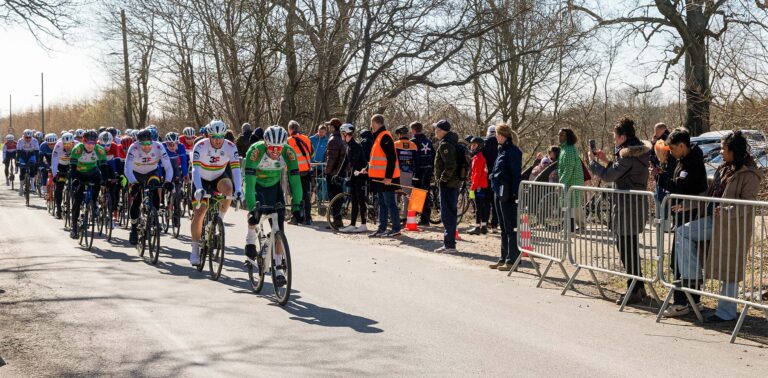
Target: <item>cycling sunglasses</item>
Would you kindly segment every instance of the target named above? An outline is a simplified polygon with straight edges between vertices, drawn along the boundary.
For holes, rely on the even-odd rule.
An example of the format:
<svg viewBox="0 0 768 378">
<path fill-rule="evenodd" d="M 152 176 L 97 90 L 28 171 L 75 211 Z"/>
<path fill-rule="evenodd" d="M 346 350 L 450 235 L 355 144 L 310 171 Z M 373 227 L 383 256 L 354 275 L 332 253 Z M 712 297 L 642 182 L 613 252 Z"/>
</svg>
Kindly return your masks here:
<svg viewBox="0 0 768 378">
<path fill-rule="evenodd" d="M 150 146 L 154 143 L 151 141 L 143 141 L 139 142 L 141 144 L 139 145 L 146 146 Z"/>
<path fill-rule="evenodd" d="M 277 145 L 273 145 L 275 146 L 267 146 L 267 150 L 272 153 L 278 153 L 282 151 L 283 147 L 284 146 Z"/>
<path fill-rule="evenodd" d="M 217 134 L 210 135 L 210 138 L 213 139 L 224 139 L 225 137 L 224 135 L 218 134 Z"/>
<path fill-rule="evenodd" d="M 95 145 L 96 143 L 96 141 L 87 140 L 83 142 L 85 143 L 83 144 L 90 145 Z"/>
</svg>

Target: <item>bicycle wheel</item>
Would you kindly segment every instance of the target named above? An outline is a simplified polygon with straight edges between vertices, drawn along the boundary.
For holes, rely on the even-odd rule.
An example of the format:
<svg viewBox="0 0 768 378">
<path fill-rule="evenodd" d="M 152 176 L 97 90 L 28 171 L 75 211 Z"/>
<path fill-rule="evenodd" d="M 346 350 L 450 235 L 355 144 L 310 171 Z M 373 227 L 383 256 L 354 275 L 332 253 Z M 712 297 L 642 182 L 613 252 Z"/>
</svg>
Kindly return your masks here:
<svg viewBox="0 0 768 378">
<path fill-rule="evenodd" d="M 112 233 L 113 229 L 112 217 L 112 213 L 111 209 L 114 207 L 113 200 L 111 195 L 107 194 L 105 208 L 102 209 L 101 213 L 103 214 L 106 237 L 107 241 L 111 242 Z"/>
<path fill-rule="evenodd" d="M 225 255 L 225 234 L 223 221 L 218 217 L 216 217 L 212 226 L 211 235 L 208 252 L 209 256 L 209 268 L 212 280 L 219 280 L 224 263 Z"/>
<path fill-rule="evenodd" d="M 96 223 L 98 222 L 99 212 L 96 206 L 93 201 L 89 201 L 89 203 L 87 206 L 89 214 L 85 217 L 86 221 L 86 250 L 91 251 L 95 234 L 96 228 Z"/>
<path fill-rule="evenodd" d="M 254 272 L 254 266 L 249 262 L 246 263 L 248 270 L 249 279 L 254 293 L 259 294 L 263 287 L 266 268 L 264 261 L 264 256 L 266 255 L 267 243 L 267 239 L 260 234 L 258 238 L 259 242 L 259 246 L 256 259 L 257 267 L 256 265 L 257 272 Z"/>
<path fill-rule="evenodd" d="M 150 263 L 154 265 L 158 262 L 160 250 L 160 229 L 158 213 L 155 209 L 151 209 L 147 221 L 147 225 L 145 231 L 149 252 Z"/>
<path fill-rule="evenodd" d="M 440 224 L 441 222 L 440 208 L 439 195 L 439 191 L 436 189 L 430 191 L 431 196 L 430 201 L 431 199 L 431 210 L 429 220 L 430 223 L 435 224 Z"/>
<path fill-rule="evenodd" d="M 170 225 L 169 206 L 169 197 L 165 192 L 164 194 L 165 204 L 164 208 L 161 204 L 161 208 L 158 213 L 159 215 L 159 219 L 160 225 L 162 229 L 162 232 L 167 234 Z"/>
<path fill-rule="evenodd" d="M 351 193 L 338 193 L 329 203 L 329 210 L 326 215 L 327 222 L 334 231 L 338 231 L 343 228 L 349 226 L 351 223 Z M 332 212 L 331 209 L 335 206 L 340 206 L 341 218 L 342 222 L 341 227 L 333 222 Z"/>
<path fill-rule="evenodd" d="M 87 228 L 87 206 L 81 203 L 80 215 L 80 219 L 76 219 L 79 225 L 78 236 L 79 234 L 79 245 L 84 247 L 85 243 L 85 231 Z"/>
<path fill-rule="evenodd" d="M 271 272 L 274 288 L 278 304 L 282 306 L 288 302 L 290 295 L 292 280 L 292 272 L 289 247 L 285 236 L 282 231 L 279 230 L 275 232 L 275 251 L 282 249 L 283 253 L 282 263 L 276 267 L 273 261 Z M 286 281 L 284 285 L 279 286 L 276 280 L 275 270 L 280 269 L 282 270 Z"/>
<path fill-rule="evenodd" d="M 70 192 L 67 185 L 65 187 L 62 194 L 62 215 L 64 219 L 64 225 L 65 229 L 69 229 L 71 220 L 70 218 L 71 214 L 70 209 L 71 204 L 70 201 Z"/>
<path fill-rule="evenodd" d="M 136 248 L 137 248 L 140 257 L 143 257 L 145 252 L 147 248 L 146 226 L 147 220 L 146 215 L 142 210 L 142 214 L 140 214 L 137 227 L 138 241 Z"/>
<path fill-rule="evenodd" d="M 105 221 L 104 216 L 105 218 L 105 212 L 101 211 L 103 212 L 100 212 L 97 220 L 98 225 L 98 229 L 97 229 L 99 236 L 103 236 L 104 235 L 105 227 Z M 104 208 L 102 203 L 100 208 Z"/>
<path fill-rule="evenodd" d="M 28 173 L 25 178 L 23 187 L 24 189 L 24 193 L 26 205 L 28 208 L 30 205 L 30 187 L 31 183 Z"/>
<path fill-rule="evenodd" d="M 181 194 L 175 191 L 173 196 L 172 209 L 170 213 L 171 215 L 172 229 L 174 238 L 179 238 L 181 226 L 180 222 L 182 214 L 181 209 Z"/>
</svg>

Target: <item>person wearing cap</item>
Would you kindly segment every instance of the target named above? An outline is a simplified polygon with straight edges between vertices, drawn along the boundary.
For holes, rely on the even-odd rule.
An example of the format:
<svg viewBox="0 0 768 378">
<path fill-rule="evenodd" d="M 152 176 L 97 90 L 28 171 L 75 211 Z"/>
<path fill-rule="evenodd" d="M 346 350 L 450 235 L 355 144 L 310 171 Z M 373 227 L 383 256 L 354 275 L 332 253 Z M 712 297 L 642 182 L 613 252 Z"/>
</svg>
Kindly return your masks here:
<svg viewBox="0 0 768 378">
<path fill-rule="evenodd" d="M 495 195 L 494 200 L 496 204 L 501 232 L 501 253 L 498 262 L 489 266 L 492 269 L 497 269 L 501 271 L 510 271 L 520 252 L 517 247 L 517 198 L 522 172 L 522 151 L 516 146 L 517 140 L 517 134 L 512 131 L 511 127 L 501 122 L 495 129 L 496 139 L 499 145 L 499 151 L 491 175 L 491 186 Z"/>
<path fill-rule="evenodd" d="M 411 142 L 415 144 L 416 150 L 414 157 L 415 165 L 414 169 L 413 184 L 414 187 L 428 191 L 428 197 L 420 214 L 419 225 L 425 226 L 429 225 L 429 220 L 431 213 L 431 201 L 429 198 L 429 189 L 433 175 L 433 166 L 435 158 L 435 154 L 434 147 L 431 141 L 423 132 L 423 125 L 418 122 L 412 122 L 410 125 L 412 135 Z"/>
<path fill-rule="evenodd" d="M 250 139 L 253 132 L 253 126 L 247 122 L 242 124 L 241 130 L 241 134 L 237 138 L 235 144 L 236 144 L 239 156 L 245 156 L 246 153 L 251 144 Z"/>
<path fill-rule="evenodd" d="M 439 189 L 440 197 L 440 215 L 444 227 L 443 246 L 434 251 L 438 253 L 456 253 L 456 233 L 458 214 L 457 206 L 458 202 L 458 193 L 463 181 L 460 177 L 459 172 L 458 158 L 464 159 L 464 156 L 458 157 L 457 143 L 459 139 L 457 134 L 451 131 L 451 124 L 446 120 L 441 120 L 433 125 L 438 143 L 434 165 L 434 176 Z"/>
<path fill-rule="evenodd" d="M 346 143 L 342 140 L 340 132 L 341 122 L 338 118 L 333 118 L 325 124 L 331 128 L 331 136 L 328 141 L 326 155 L 326 179 L 329 199 L 333 198 L 337 195 L 343 192 L 343 179 L 339 174 L 344 170 L 346 163 Z M 330 209 L 333 222 L 337 229 L 343 228 L 341 216 L 341 202 L 338 202 Z"/>
<path fill-rule="evenodd" d="M 297 121 L 291 120 L 288 124 L 288 128 L 289 136 L 287 142 L 294 150 L 296 153 L 303 195 L 302 211 L 294 212 L 290 223 L 294 225 L 300 223 L 307 225 L 311 225 L 311 210 L 310 191 L 311 185 L 310 164 L 310 160 L 312 153 L 312 145 L 310 140 L 307 136 L 300 133 L 300 126 Z"/>
<path fill-rule="evenodd" d="M 488 127 L 482 152 L 484 156 L 490 180 L 490 175 L 493 169 L 498 153 L 498 147 L 499 145 L 496 139 L 496 125 L 492 125 Z M 491 233 L 496 233 L 499 222 L 498 221 L 498 216 L 493 196 L 489 196 L 485 200 L 490 209 L 484 216 L 483 221 L 489 224 Z"/>
<path fill-rule="evenodd" d="M 346 177 L 348 178 L 349 192 L 351 196 L 351 221 L 350 225 L 340 230 L 342 232 L 354 233 L 367 232 L 367 208 L 365 194 L 365 187 L 368 177 L 365 173 L 368 162 L 364 155 L 362 147 L 354 138 L 354 126 L 348 123 L 342 125 L 340 129 L 341 136 L 345 140 L 348 149 L 347 156 L 348 163 L 346 169 Z M 356 226 L 358 215 L 360 219 L 360 226 Z"/>
<path fill-rule="evenodd" d="M 399 184 L 400 170 L 393 136 L 386 130 L 384 115 L 376 114 L 371 119 L 372 136 L 374 141 L 371 149 L 367 172 L 371 181 L 371 191 L 378 194 L 378 230 L 368 237 L 398 237 L 402 234 L 399 213 L 395 199 L 395 191 Z M 387 224 L 388 218 L 391 224 L 391 230 L 387 233 Z"/>
<path fill-rule="evenodd" d="M 401 171 L 400 184 L 408 187 L 412 186 L 413 180 L 413 176 L 416 166 L 415 156 L 416 148 L 415 144 L 408 139 L 408 135 L 409 131 L 408 126 L 402 125 L 396 128 L 395 132 L 398 139 L 395 142 L 395 147 L 398 159 L 398 163 Z M 403 190 L 405 194 L 403 202 L 403 211 L 407 212 L 408 206 L 408 195 L 410 195 L 410 189 L 404 187 Z M 407 213 L 402 215 L 407 217 Z"/>
<path fill-rule="evenodd" d="M 480 137 L 474 137 L 470 143 L 470 147 L 472 159 L 471 166 L 471 181 L 470 190 L 474 192 L 475 196 L 476 209 L 476 226 L 468 231 L 468 234 L 476 235 L 488 233 L 486 215 L 490 208 L 489 204 L 486 199 L 493 196 L 488 184 L 488 172 L 485 158 L 482 152 L 483 149 L 484 139 Z"/>
</svg>

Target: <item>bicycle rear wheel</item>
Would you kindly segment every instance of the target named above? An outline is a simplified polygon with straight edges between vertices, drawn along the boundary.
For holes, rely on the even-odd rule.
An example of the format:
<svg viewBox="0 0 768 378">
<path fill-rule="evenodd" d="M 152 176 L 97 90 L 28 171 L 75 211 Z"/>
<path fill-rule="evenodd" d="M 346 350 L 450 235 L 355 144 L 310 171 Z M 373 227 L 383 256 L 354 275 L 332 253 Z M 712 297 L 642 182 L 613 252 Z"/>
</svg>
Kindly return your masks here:
<svg viewBox="0 0 768 378">
<path fill-rule="evenodd" d="M 64 219 L 64 226 L 67 230 L 70 226 L 71 218 L 70 220 L 71 213 L 70 209 L 71 205 L 70 198 L 70 192 L 67 185 L 64 187 L 62 198 L 62 215 Z"/>
<path fill-rule="evenodd" d="M 259 235 L 259 247 L 257 251 L 257 256 L 255 260 L 257 265 L 255 268 L 258 271 L 254 272 L 254 267 L 249 261 L 247 264 L 249 279 L 254 293 L 259 294 L 263 287 L 266 268 L 265 266 L 264 257 L 266 255 L 267 239 L 261 235 Z"/>
<path fill-rule="evenodd" d="M 173 201 L 173 206 L 170 214 L 172 225 L 173 234 L 174 238 L 178 238 L 180 234 L 181 225 L 180 223 L 182 215 L 181 208 L 181 194 L 177 192 L 174 192 Z"/>
<path fill-rule="evenodd" d="M 113 202 L 112 196 L 108 194 L 106 198 L 106 207 L 101 212 L 105 221 L 105 225 L 106 229 L 105 230 L 107 241 L 111 242 L 113 227 L 112 218 L 113 214 L 111 209 L 114 207 Z"/>
<path fill-rule="evenodd" d="M 149 253 L 150 263 L 154 265 L 158 262 L 160 250 L 160 232 L 159 217 L 157 212 L 155 209 L 151 209 L 147 219 L 146 234 L 145 239 L 146 237 Z"/>
<path fill-rule="evenodd" d="M 326 217 L 328 223 L 333 230 L 337 231 L 351 225 L 351 207 L 352 197 L 350 193 L 338 193 L 328 204 L 329 208 Z M 341 227 L 333 222 L 332 210 L 334 206 L 339 206 L 340 209 Z"/>
<path fill-rule="evenodd" d="M 25 178 L 24 185 L 24 193 L 26 205 L 28 208 L 30 205 L 30 187 L 31 183 L 28 173 Z"/>
<path fill-rule="evenodd" d="M 292 282 L 292 273 L 289 247 L 285 236 L 282 231 L 278 230 L 275 234 L 275 251 L 281 249 L 283 253 L 282 263 L 278 266 L 276 266 L 273 260 L 271 272 L 276 298 L 279 305 L 284 306 L 289 300 Z M 275 271 L 278 269 L 282 270 L 286 281 L 284 285 L 279 286 L 276 280 Z"/>
<path fill-rule="evenodd" d="M 219 280 L 224 263 L 225 255 L 225 233 L 223 221 L 219 217 L 215 217 L 213 227 L 211 234 L 211 239 L 208 244 L 209 264 L 209 268 L 212 280 Z"/>
<path fill-rule="evenodd" d="M 95 234 L 96 228 L 96 224 L 98 221 L 98 209 L 93 201 L 89 201 L 89 203 L 86 208 L 89 208 L 88 213 L 85 218 L 86 222 L 86 250 L 91 251 Z"/>
</svg>

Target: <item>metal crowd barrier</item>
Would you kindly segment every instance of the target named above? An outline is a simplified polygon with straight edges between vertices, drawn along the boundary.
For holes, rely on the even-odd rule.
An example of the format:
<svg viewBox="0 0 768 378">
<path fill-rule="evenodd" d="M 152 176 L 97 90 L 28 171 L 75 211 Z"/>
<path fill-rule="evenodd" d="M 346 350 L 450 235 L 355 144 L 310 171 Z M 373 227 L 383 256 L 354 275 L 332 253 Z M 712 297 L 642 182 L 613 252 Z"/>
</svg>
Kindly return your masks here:
<svg viewBox="0 0 768 378">
<path fill-rule="evenodd" d="M 670 289 L 657 318 L 658 323 L 669 305 L 675 291 L 682 291 L 690 303 L 694 303 L 694 294 L 718 300 L 717 316 L 735 319 L 738 304 L 743 306 L 729 342 L 734 343 L 750 308 L 762 309 L 768 320 L 768 243 L 766 239 L 766 222 L 768 218 L 768 202 L 676 195 L 665 197 L 661 208 L 666 210 L 666 218 L 673 222 L 677 220 L 674 234 L 665 234 L 660 230 L 658 234 L 658 253 L 661 257 L 658 262 L 659 278 L 664 286 Z M 691 306 L 699 321 L 704 321 L 698 306 Z"/>
<path fill-rule="evenodd" d="M 567 256 L 567 240 L 565 236 L 566 228 L 565 215 L 566 211 L 563 205 L 563 199 L 565 192 L 564 184 L 524 181 L 520 185 L 518 195 L 518 206 L 517 247 L 520 253 L 509 273 L 515 272 L 526 254 L 540 278 L 537 287 L 541 285 L 552 265 L 556 263 L 568 281 L 569 276 L 563 264 Z M 546 269 L 542 272 L 534 258 L 548 259 Z"/>
<path fill-rule="evenodd" d="M 645 191 L 633 191 L 581 186 L 571 186 L 567 193 L 567 225 L 565 235 L 569 260 L 577 268 L 561 293 L 563 296 L 573 285 L 579 273 L 584 269 L 589 272 L 601 295 L 605 296 L 602 287 L 594 272 L 598 272 L 626 278 L 628 283 L 627 293 L 632 293 L 637 284 L 644 284 L 657 303 L 662 303 L 653 285 L 658 279 L 657 268 L 655 223 L 652 213 L 655 201 L 653 193 Z M 626 295 L 619 310 L 623 311 L 630 297 Z"/>
</svg>

